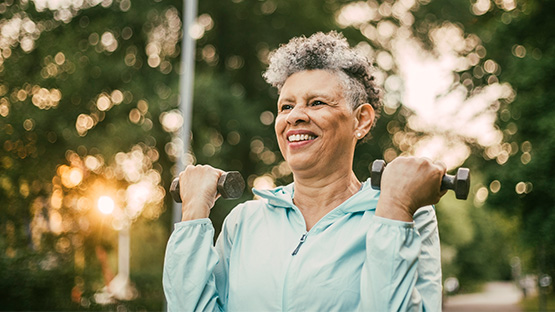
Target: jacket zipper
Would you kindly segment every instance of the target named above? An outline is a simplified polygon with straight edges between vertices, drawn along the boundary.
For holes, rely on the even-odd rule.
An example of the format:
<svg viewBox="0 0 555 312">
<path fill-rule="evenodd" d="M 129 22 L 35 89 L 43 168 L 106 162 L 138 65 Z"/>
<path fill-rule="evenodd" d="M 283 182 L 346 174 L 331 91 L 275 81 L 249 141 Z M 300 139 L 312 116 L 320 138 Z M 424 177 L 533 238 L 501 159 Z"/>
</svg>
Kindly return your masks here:
<svg viewBox="0 0 555 312">
<path fill-rule="evenodd" d="M 294 251 L 293 250 L 292 256 L 294 256 L 298 253 L 300 248 L 305 241 L 308 233 L 305 233 L 301 236 L 299 244 L 297 246 Z"/>
</svg>

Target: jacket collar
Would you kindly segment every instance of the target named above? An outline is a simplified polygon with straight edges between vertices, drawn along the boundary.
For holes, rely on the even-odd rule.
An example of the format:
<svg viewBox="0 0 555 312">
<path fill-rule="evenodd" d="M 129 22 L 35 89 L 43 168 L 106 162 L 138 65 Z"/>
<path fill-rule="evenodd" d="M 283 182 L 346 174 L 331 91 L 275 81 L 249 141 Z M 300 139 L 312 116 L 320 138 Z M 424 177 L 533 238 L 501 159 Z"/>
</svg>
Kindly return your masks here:
<svg viewBox="0 0 555 312">
<path fill-rule="evenodd" d="M 360 190 L 333 210 L 338 210 L 347 213 L 361 212 L 364 211 L 375 210 L 380 192 L 371 188 L 370 178 L 362 183 L 362 186 Z M 253 193 L 267 202 L 270 206 L 284 208 L 293 208 L 294 182 L 287 185 L 268 190 L 263 190 L 253 189 Z"/>
</svg>

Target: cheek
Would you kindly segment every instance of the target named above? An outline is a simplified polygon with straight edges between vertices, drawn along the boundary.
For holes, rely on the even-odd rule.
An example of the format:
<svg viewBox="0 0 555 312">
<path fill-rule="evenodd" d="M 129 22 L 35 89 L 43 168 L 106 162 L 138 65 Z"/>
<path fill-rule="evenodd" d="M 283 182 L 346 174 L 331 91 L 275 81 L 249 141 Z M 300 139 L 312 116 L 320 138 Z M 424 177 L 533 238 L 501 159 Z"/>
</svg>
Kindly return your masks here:
<svg viewBox="0 0 555 312">
<path fill-rule="evenodd" d="M 274 127 L 276 138 L 277 136 L 278 144 L 281 146 L 283 144 L 284 136 L 283 132 L 285 128 L 285 122 L 284 118 L 277 116 L 275 122 Z"/>
<path fill-rule="evenodd" d="M 326 125 L 328 137 L 330 143 L 336 146 L 343 146 L 344 144 L 349 145 L 350 140 L 352 137 L 354 126 L 351 116 L 343 115 L 336 115 L 326 120 Z"/>
<path fill-rule="evenodd" d="M 351 131 L 354 127 L 353 119 L 351 115 L 345 114 L 342 114 L 338 115 L 334 115 L 330 116 L 327 118 L 325 118 L 325 122 L 327 126 L 336 130 L 335 132 Z"/>
<path fill-rule="evenodd" d="M 284 118 L 278 115 L 275 120 L 274 128 L 276 136 L 279 138 L 280 133 L 283 132 L 284 128 Z"/>
</svg>

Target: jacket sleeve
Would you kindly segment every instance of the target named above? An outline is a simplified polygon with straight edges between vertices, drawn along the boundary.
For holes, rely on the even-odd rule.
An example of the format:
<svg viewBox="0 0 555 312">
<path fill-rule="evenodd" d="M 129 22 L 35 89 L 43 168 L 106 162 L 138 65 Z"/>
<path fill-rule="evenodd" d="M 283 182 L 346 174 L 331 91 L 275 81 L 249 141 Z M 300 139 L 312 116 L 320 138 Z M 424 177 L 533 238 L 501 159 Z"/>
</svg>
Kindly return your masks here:
<svg viewBox="0 0 555 312">
<path fill-rule="evenodd" d="M 224 311 L 227 294 L 227 269 L 231 242 L 223 230 L 215 248 L 213 244 L 214 228 L 209 218 L 176 223 L 167 245 L 163 273 L 163 286 L 168 306 L 168 311 Z"/>
<path fill-rule="evenodd" d="M 442 296 L 443 292 L 442 285 L 441 257 L 440 246 L 440 240 L 438 230 L 438 225 L 435 210 L 430 206 L 419 209 L 414 216 L 416 228 L 421 238 L 421 245 L 420 254 L 418 258 L 417 277 L 416 287 L 422 297 L 423 305 L 425 311 L 441 311 L 442 303 Z"/>
<path fill-rule="evenodd" d="M 414 216 L 415 222 L 409 223 L 374 216 L 366 238 L 366 261 L 363 266 L 361 280 L 361 303 L 360 310 L 365 311 L 441 311 L 441 271 L 439 239 L 437 232 L 437 222 L 432 207 L 423 207 Z"/>
</svg>

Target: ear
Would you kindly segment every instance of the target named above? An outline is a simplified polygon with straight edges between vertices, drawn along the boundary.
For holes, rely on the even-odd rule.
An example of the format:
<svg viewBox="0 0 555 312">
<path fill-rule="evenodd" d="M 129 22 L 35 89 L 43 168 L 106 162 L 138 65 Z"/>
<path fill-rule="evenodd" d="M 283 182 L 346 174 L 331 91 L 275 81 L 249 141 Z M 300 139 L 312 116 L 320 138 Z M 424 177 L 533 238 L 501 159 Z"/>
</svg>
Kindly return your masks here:
<svg viewBox="0 0 555 312">
<path fill-rule="evenodd" d="M 354 134 L 357 139 L 361 139 L 365 137 L 369 132 L 374 122 L 375 118 L 375 112 L 372 106 L 368 103 L 365 103 L 360 106 L 354 111 L 355 123 Z M 357 137 L 357 133 L 361 133 L 360 137 Z"/>
</svg>

